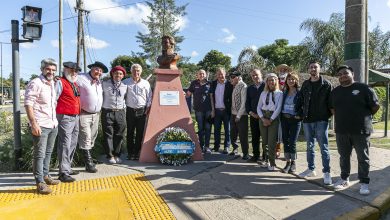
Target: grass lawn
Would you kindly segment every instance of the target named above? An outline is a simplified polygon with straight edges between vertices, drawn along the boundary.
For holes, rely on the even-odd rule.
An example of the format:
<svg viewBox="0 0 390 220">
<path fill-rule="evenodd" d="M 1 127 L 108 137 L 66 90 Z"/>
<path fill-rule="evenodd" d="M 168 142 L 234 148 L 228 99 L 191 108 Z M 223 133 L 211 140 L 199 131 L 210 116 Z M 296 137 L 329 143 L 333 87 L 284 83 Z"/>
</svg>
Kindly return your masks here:
<svg viewBox="0 0 390 220">
<path fill-rule="evenodd" d="M 382 122 L 378 122 L 373 124 L 373 128 L 376 129 L 380 130 L 384 130 L 385 126 L 385 122 L 383 120 Z M 388 128 L 386 129 L 390 129 L 390 119 L 388 122 Z"/>
</svg>

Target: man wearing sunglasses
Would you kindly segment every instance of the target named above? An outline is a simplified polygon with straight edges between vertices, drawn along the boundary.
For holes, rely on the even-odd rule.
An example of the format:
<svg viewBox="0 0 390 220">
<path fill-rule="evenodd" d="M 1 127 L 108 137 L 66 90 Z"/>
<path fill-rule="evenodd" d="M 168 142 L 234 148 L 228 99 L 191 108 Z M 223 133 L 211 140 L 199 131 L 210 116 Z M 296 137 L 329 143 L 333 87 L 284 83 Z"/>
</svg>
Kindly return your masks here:
<svg viewBox="0 0 390 220">
<path fill-rule="evenodd" d="M 78 139 L 79 129 L 80 99 L 79 86 L 76 84 L 78 73 L 81 69 L 75 62 L 63 62 L 63 76 L 57 80 L 56 85 L 57 101 L 56 114 L 57 112 L 58 127 L 57 152 L 59 163 L 59 180 L 62 182 L 72 182 L 76 180 L 69 175 L 72 173 L 71 166 Z"/>
</svg>

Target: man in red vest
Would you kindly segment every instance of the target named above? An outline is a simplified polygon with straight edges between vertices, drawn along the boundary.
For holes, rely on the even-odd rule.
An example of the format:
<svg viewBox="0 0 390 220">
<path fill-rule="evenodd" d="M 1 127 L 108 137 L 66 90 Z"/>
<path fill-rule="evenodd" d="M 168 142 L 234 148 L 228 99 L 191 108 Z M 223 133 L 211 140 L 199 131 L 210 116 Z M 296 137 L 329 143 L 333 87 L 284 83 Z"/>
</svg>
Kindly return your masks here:
<svg viewBox="0 0 390 220">
<path fill-rule="evenodd" d="M 57 96 L 58 97 L 56 110 L 58 123 L 59 123 L 58 130 L 58 142 L 57 149 L 59 164 L 59 180 L 62 182 L 72 182 L 76 180 L 70 176 L 71 172 L 71 166 L 77 143 L 79 131 L 80 98 L 79 88 L 76 82 L 78 74 L 81 69 L 76 63 L 70 62 L 64 62 L 63 65 L 64 66 L 63 75 L 57 82 L 56 86 Z"/>
</svg>

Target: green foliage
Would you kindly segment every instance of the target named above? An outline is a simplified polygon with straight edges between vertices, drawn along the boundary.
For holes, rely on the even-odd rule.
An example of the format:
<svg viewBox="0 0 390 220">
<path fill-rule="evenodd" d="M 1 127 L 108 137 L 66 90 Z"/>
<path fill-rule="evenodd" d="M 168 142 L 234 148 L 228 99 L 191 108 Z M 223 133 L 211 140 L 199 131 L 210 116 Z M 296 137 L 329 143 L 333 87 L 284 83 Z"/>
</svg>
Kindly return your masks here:
<svg viewBox="0 0 390 220">
<path fill-rule="evenodd" d="M 199 67 L 195 64 L 187 62 L 181 62 L 178 64 L 178 68 L 182 71 L 182 75 L 180 77 L 183 88 L 185 88 L 189 87 L 191 81 L 196 79 L 196 73 L 199 69 Z"/>
<path fill-rule="evenodd" d="M 138 54 L 138 55 L 133 52 L 132 53 L 129 57 L 129 55 L 120 55 L 116 57 L 112 62 L 111 60 L 111 66 L 112 68 L 119 65 L 125 68 L 127 72 L 127 75 L 128 77 L 131 73 L 131 66 L 136 63 L 141 65 L 143 70 L 143 75 L 146 76 L 150 74 L 152 72 L 151 71 L 148 64 L 147 66 L 146 60 L 144 57 Z"/>
<path fill-rule="evenodd" d="M 373 120 L 376 121 L 383 121 L 385 117 L 385 106 L 386 92 L 386 88 L 384 87 L 374 87 L 374 90 L 377 96 L 381 107 L 380 108 L 377 113 L 373 116 Z"/>
<path fill-rule="evenodd" d="M 304 54 L 303 56 L 312 60 L 318 60 L 327 73 L 335 73 L 338 66 L 340 66 L 344 61 L 344 31 L 345 27 L 344 20 L 344 15 L 341 13 L 333 13 L 330 17 L 329 21 L 326 22 L 318 19 L 312 18 L 307 19 L 300 24 L 300 29 L 307 31 L 310 35 L 305 38 L 301 44 L 301 45 L 306 47 L 308 54 Z M 310 60 L 306 60 L 305 59 L 306 63 Z"/>
<path fill-rule="evenodd" d="M 258 48 L 258 54 L 266 61 L 263 68 L 269 71 L 273 71 L 276 66 L 280 64 L 286 64 L 296 69 L 301 70 L 301 63 L 298 62 L 303 54 L 306 47 L 300 46 L 288 46 L 288 39 L 278 39 L 272 44 L 268 45 Z"/>
<path fill-rule="evenodd" d="M 221 67 L 225 68 L 226 71 L 229 71 L 231 67 L 231 57 L 224 55 L 223 53 L 216 50 L 210 50 L 205 56 L 198 64 L 199 67 L 210 73 L 209 79 L 212 80 L 214 79 L 214 75 L 216 71 L 217 68 Z"/>
<path fill-rule="evenodd" d="M 148 33 L 144 33 L 138 32 L 136 37 L 147 58 L 153 67 L 157 66 L 157 58 L 161 53 L 161 39 L 163 35 L 169 35 L 174 37 L 177 44 L 180 44 L 184 39 L 184 37 L 178 35 L 179 29 L 177 26 L 180 17 L 186 16 L 185 10 L 187 5 L 177 6 L 175 4 L 175 0 L 150 0 L 145 2 L 151 8 L 151 14 L 146 18 L 148 19 L 142 21 L 143 25 L 144 23 L 148 29 Z M 180 50 L 176 44 L 176 51 Z"/>
<path fill-rule="evenodd" d="M 372 69 L 378 69 L 383 68 L 388 65 L 390 64 L 390 31 L 389 31 L 385 33 L 381 30 L 379 25 L 377 25 L 373 30 L 373 31 L 369 33 L 369 68 Z"/>
</svg>

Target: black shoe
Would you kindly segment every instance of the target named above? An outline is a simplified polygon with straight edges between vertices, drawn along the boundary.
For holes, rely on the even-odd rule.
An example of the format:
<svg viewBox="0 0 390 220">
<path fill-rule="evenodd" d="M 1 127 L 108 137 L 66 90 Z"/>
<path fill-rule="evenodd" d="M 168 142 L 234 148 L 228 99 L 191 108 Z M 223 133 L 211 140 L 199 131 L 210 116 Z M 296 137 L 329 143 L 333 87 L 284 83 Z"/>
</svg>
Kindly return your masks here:
<svg viewBox="0 0 390 220">
<path fill-rule="evenodd" d="M 242 158 L 244 160 L 248 160 L 249 159 L 249 155 L 248 154 L 244 154 Z"/>
<path fill-rule="evenodd" d="M 59 180 L 62 182 L 69 182 L 67 183 L 71 182 L 75 182 L 73 181 L 77 180 L 72 177 L 66 174 L 62 173 L 59 177 Z"/>
<path fill-rule="evenodd" d="M 259 157 L 254 156 L 252 157 L 247 161 L 253 163 L 257 163 L 257 162 L 259 158 Z"/>
<path fill-rule="evenodd" d="M 288 173 L 290 170 L 291 166 L 291 162 L 286 162 L 286 164 L 282 171 L 284 173 Z"/>
<path fill-rule="evenodd" d="M 219 152 L 219 148 L 213 148 L 214 153 L 215 152 Z"/>
<path fill-rule="evenodd" d="M 291 161 L 291 165 L 289 171 L 288 169 L 288 173 L 293 174 L 296 172 L 296 166 L 295 161 Z"/>
<path fill-rule="evenodd" d="M 90 173 L 95 173 L 99 170 L 97 170 L 94 163 L 93 162 L 92 156 L 90 150 L 83 150 L 84 152 L 84 159 L 86 171 Z"/>
<path fill-rule="evenodd" d="M 76 170 L 71 170 L 69 174 L 70 175 L 78 175 L 80 172 Z"/>
<path fill-rule="evenodd" d="M 224 148 L 223 152 L 221 153 L 226 154 L 230 153 L 229 152 L 228 153 L 229 149 L 230 148 Z"/>
</svg>

